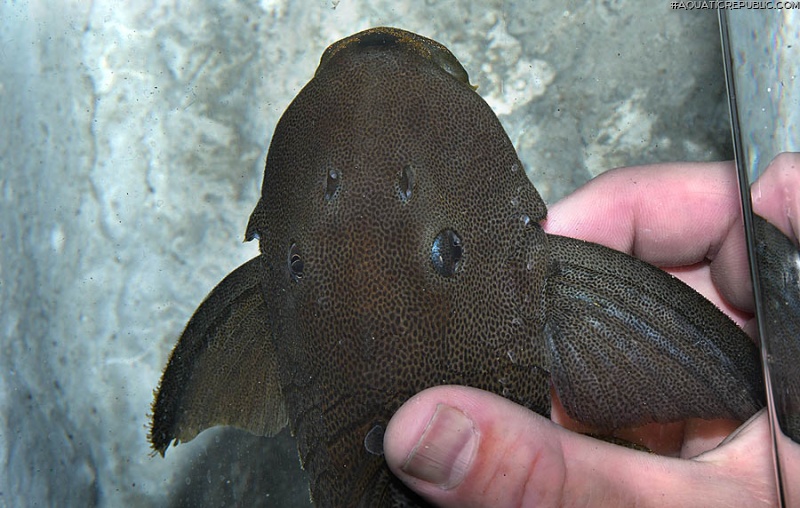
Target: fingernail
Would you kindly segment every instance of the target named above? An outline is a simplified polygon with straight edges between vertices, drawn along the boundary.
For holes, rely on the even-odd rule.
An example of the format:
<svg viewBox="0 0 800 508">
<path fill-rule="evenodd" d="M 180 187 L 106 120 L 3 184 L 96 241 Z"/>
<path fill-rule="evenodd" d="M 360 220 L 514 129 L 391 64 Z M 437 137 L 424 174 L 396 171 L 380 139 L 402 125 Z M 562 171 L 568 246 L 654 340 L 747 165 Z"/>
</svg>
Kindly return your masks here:
<svg viewBox="0 0 800 508">
<path fill-rule="evenodd" d="M 462 411 L 440 403 L 418 441 L 401 468 L 404 472 L 423 481 L 441 486 L 446 489 L 454 488 L 462 482 L 470 466 L 477 448 L 478 436 L 473 422 Z"/>
</svg>

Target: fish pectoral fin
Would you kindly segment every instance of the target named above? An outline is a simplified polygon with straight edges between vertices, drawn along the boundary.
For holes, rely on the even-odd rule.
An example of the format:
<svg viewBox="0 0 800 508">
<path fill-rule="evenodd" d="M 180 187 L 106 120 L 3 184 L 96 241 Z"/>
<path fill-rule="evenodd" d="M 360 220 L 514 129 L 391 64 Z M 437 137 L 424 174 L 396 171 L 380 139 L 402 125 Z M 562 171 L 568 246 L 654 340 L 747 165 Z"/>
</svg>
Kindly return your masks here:
<svg viewBox="0 0 800 508">
<path fill-rule="evenodd" d="M 630 427 L 652 422 L 669 422 L 692 418 L 714 419 L 719 418 L 746 419 L 764 405 L 764 393 L 757 348 L 746 334 L 709 301 L 679 280 L 657 268 L 620 252 L 596 244 L 550 235 L 548 243 L 552 262 L 546 288 L 548 311 L 546 332 L 553 382 L 567 413 L 576 420 L 607 429 Z"/>
<path fill-rule="evenodd" d="M 278 377 L 277 361 L 269 327 L 268 310 L 261 288 L 264 271 L 260 258 L 256 257 L 235 270 L 219 283 L 194 313 L 172 353 L 153 403 L 153 417 L 149 439 L 154 449 L 163 455 L 172 441 L 187 442 L 207 428 L 219 425 L 229 425 L 241 428 L 258 435 L 274 435 L 287 425 L 287 416 Z"/>
<path fill-rule="evenodd" d="M 796 442 L 800 442 L 800 379 L 797 375 L 797 367 L 800 362 L 800 309 L 800 250 L 794 241 L 762 217 L 753 215 L 756 241 L 756 257 L 759 274 L 763 320 L 761 324 L 768 340 L 765 345 L 770 358 L 769 367 L 777 418 L 782 432 L 788 435 Z"/>
</svg>

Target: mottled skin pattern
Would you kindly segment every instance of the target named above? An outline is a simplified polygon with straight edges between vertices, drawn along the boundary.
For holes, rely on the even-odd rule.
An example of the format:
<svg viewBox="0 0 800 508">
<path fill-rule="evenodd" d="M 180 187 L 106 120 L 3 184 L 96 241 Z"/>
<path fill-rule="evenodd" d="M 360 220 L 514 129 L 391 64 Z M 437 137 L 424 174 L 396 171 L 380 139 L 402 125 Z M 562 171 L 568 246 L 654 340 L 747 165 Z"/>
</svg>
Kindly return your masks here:
<svg viewBox="0 0 800 508">
<path fill-rule="evenodd" d="M 226 278 L 199 308 L 173 352 L 155 402 L 151 442 L 162 454 L 173 440 L 185 442 L 210 425 L 231 424 L 268 436 L 288 424 L 297 438 L 300 457 L 310 477 L 312 497 L 319 506 L 417 506 L 423 504 L 390 474 L 380 453 L 380 434 L 395 410 L 414 393 L 437 384 L 465 384 L 498 393 L 543 415 L 549 415 L 551 376 L 568 412 L 580 420 L 607 429 L 693 417 L 748 417 L 763 404 L 756 351 L 749 339 L 708 301 L 664 272 L 617 252 L 575 240 L 545 235 L 540 224 L 547 208 L 527 178 L 514 149 L 493 112 L 472 88 L 459 62 L 440 44 L 402 30 L 381 28 L 354 35 L 328 48 L 314 77 L 287 109 L 274 133 L 266 165 L 262 196 L 248 224 L 246 238 L 260 240 L 261 255 Z"/>
<path fill-rule="evenodd" d="M 760 324 L 764 331 L 762 336 L 770 338 L 767 345 L 770 361 L 770 375 L 772 379 L 773 393 L 780 430 L 796 442 L 800 444 L 800 379 L 797 374 L 798 364 L 800 360 L 800 294 L 800 250 L 797 244 L 770 223 L 754 214 L 754 225 L 756 237 L 756 257 L 760 280 L 761 301 L 764 314 Z"/>
</svg>

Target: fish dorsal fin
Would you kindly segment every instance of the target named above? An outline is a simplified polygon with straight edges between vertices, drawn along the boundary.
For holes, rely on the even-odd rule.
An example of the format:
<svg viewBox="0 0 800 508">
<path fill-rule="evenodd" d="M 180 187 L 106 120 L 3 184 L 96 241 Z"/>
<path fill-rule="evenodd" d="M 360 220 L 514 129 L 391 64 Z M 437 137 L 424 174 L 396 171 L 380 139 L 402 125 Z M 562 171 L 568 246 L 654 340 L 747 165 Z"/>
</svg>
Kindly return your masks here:
<svg viewBox="0 0 800 508">
<path fill-rule="evenodd" d="M 709 301 L 679 280 L 657 268 L 622 253 L 599 245 L 549 234 L 548 239 L 552 265 L 547 284 L 548 319 L 545 336 L 550 350 L 553 383 L 568 414 L 576 420 L 605 429 L 630 427 L 652 422 L 664 423 L 690 418 L 728 418 L 745 420 L 765 404 L 757 348 L 746 334 Z"/>
<path fill-rule="evenodd" d="M 278 377 L 277 363 L 269 326 L 268 311 L 261 287 L 264 272 L 260 258 L 256 257 L 238 268 L 222 280 L 206 298 L 191 318 L 172 353 L 153 404 L 153 419 L 149 438 L 154 449 L 163 455 L 172 441 L 187 442 L 207 428 L 219 425 L 236 426 L 258 435 L 274 435 L 287 425 L 287 417 Z"/>
</svg>

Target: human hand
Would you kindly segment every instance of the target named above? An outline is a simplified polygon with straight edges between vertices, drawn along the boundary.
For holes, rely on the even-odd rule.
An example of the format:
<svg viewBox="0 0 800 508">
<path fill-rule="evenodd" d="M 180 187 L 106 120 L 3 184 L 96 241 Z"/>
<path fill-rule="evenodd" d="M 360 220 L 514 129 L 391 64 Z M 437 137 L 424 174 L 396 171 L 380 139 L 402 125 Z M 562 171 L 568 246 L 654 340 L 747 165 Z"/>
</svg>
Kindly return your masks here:
<svg viewBox="0 0 800 508">
<path fill-rule="evenodd" d="M 582 505 L 771 506 L 776 504 L 768 421 L 763 410 L 717 446 L 738 422 L 696 420 L 667 425 L 651 425 L 619 434 L 627 440 L 642 443 L 659 453 L 689 460 L 641 453 L 576 434 L 498 396 L 472 388 L 445 386 L 422 391 L 401 407 L 386 429 L 384 449 L 389 467 L 402 480 L 437 506 L 487 506 Z M 674 164 L 621 169 L 606 173 L 552 207 L 545 229 L 550 233 L 586 239 L 630 253 L 656 265 L 676 267 L 669 270 L 702 293 L 747 329 L 752 317 L 752 297 L 739 212 L 738 189 L 732 163 Z M 753 188 L 754 209 L 786 232 L 800 231 L 797 225 L 800 185 L 791 166 L 800 167 L 798 154 L 781 155 Z M 567 417 L 554 396 L 553 420 L 570 429 L 587 430 Z M 800 447 L 794 446 L 790 462 L 800 469 Z"/>
</svg>

